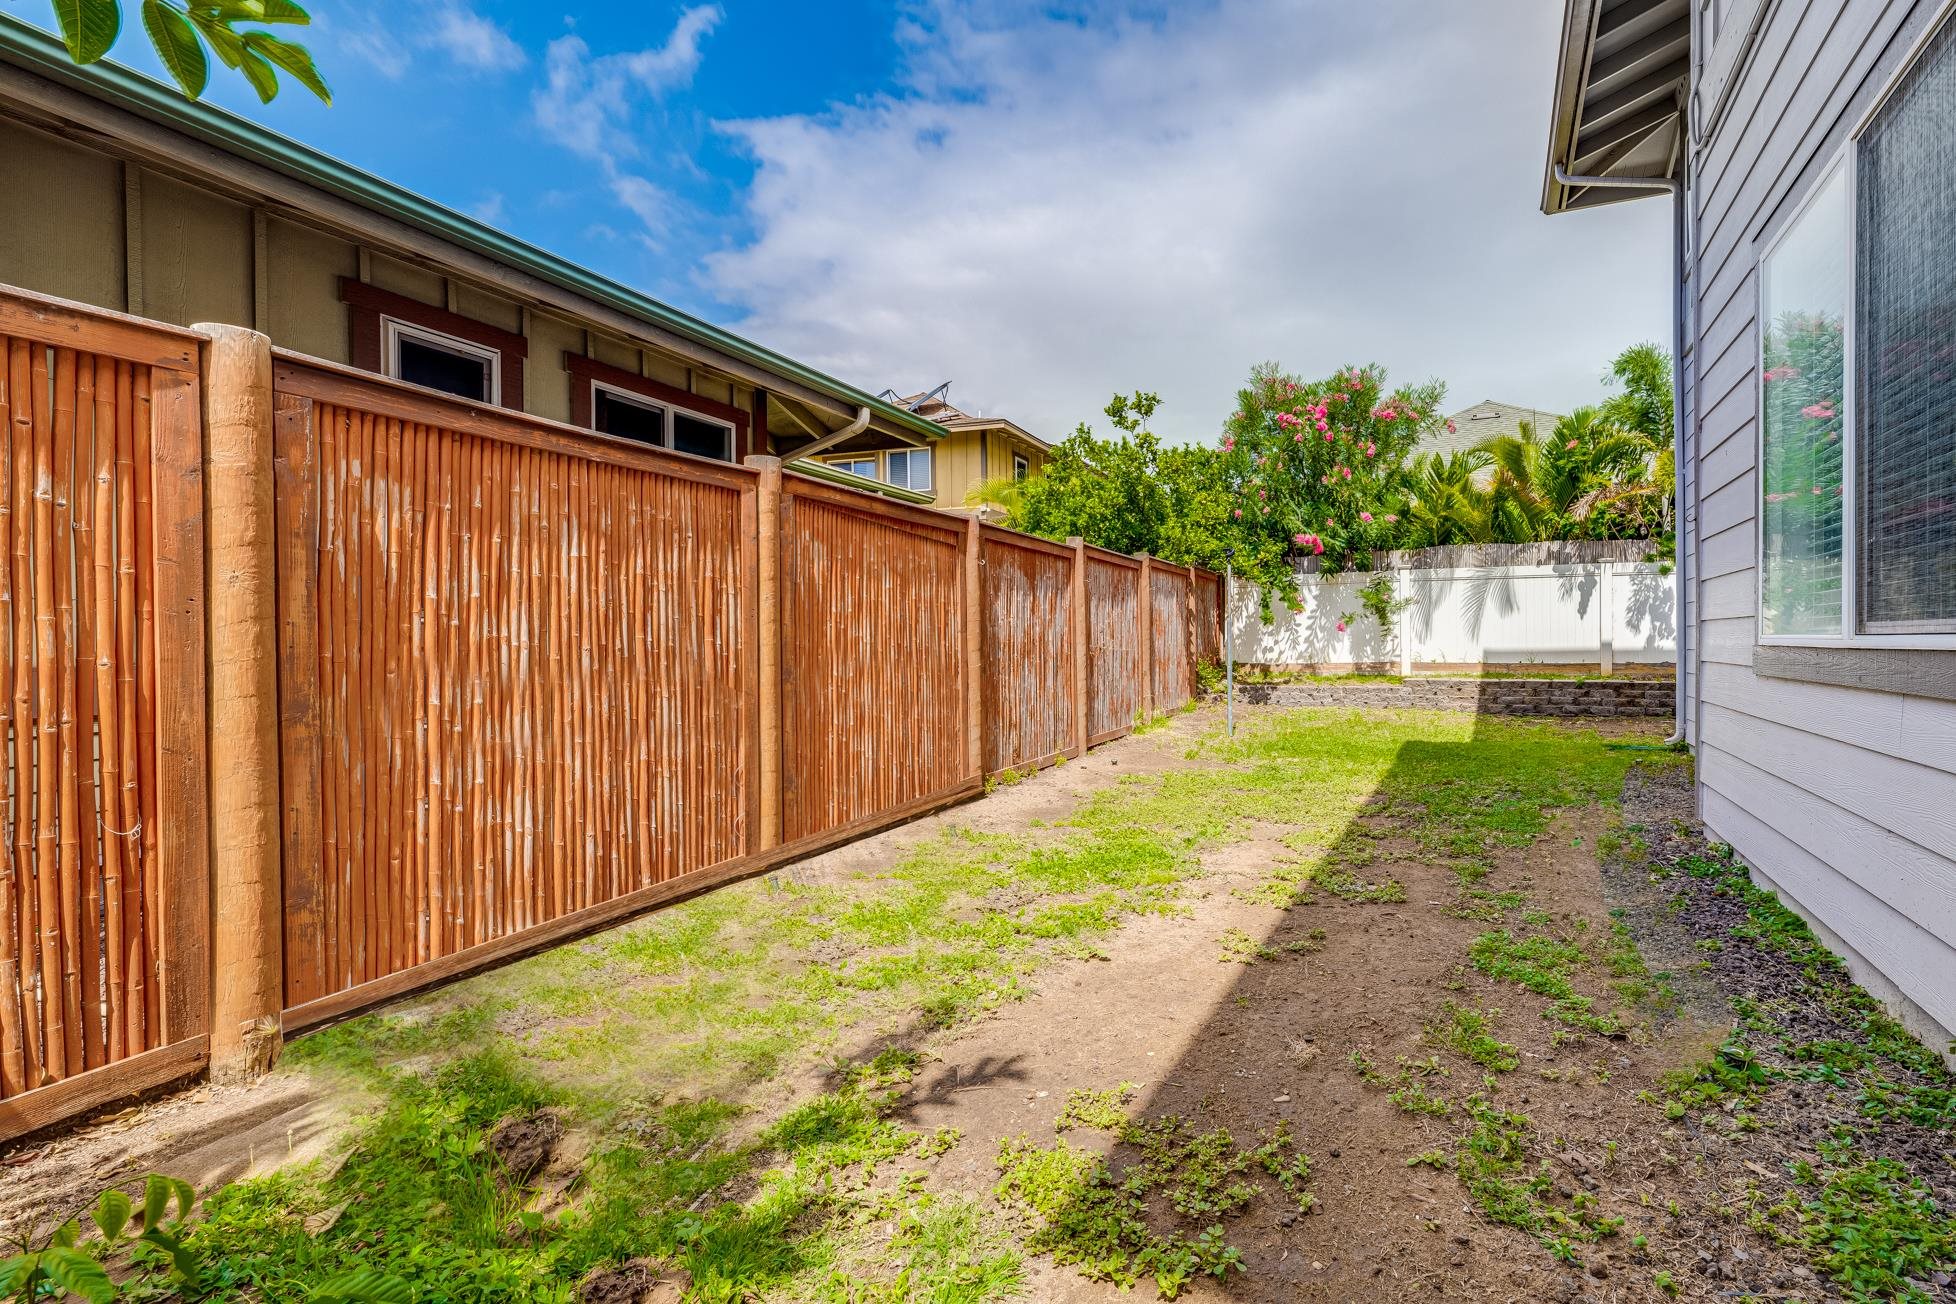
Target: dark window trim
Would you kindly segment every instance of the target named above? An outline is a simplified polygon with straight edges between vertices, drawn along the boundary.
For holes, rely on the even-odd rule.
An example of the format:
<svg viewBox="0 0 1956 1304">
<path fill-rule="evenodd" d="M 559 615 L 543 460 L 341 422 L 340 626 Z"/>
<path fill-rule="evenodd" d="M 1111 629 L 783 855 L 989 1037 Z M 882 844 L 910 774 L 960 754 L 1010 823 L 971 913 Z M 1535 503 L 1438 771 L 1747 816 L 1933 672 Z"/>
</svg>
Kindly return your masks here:
<svg viewBox="0 0 1956 1304">
<path fill-rule="evenodd" d="M 1867 647 L 1817 647 L 1808 645 L 1760 644 L 1754 647 L 1752 669 L 1759 676 L 1951 701 L 1956 701 L 1956 649 L 1871 648 Z"/>
<path fill-rule="evenodd" d="M 348 277 L 340 278 L 340 297 L 349 309 L 349 355 L 352 366 L 380 375 L 385 375 L 383 316 L 417 327 L 437 331 L 499 353 L 500 407 L 518 411 L 524 410 L 524 366 L 529 341 L 523 336 Z"/>
<path fill-rule="evenodd" d="M 567 350 L 564 354 L 564 368 L 572 376 L 570 424 L 592 429 L 593 419 L 592 383 L 596 382 L 705 417 L 729 423 L 734 427 L 732 459 L 737 464 L 750 449 L 751 414 L 735 407 Z"/>
</svg>

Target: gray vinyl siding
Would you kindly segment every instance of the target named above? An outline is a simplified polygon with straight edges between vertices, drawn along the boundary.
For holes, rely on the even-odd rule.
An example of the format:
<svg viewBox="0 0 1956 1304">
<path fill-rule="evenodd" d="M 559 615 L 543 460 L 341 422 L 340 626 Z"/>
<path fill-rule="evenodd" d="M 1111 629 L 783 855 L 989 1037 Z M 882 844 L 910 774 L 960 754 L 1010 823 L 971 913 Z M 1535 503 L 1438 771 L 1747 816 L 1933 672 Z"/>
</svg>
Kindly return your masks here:
<svg viewBox="0 0 1956 1304">
<path fill-rule="evenodd" d="M 1686 614 L 1696 638 L 1687 668 L 1689 732 L 1698 747 L 1701 810 L 1710 828 L 1841 946 L 1858 972 L 1920 1026 L 1925 1014 L 1944 1038 L 1956 1027 L 1956 703 L 1762 677 L 1752 670 L 1757 614 L 1757 270 L 1760 250 L 1813 185 L 1943 5 L 1942 0 L 1781 0 L 1763 27 L 1716 138 L 1698 155 L 1689 190 L 1695 257 L 1688 279 L 1686 518 L 1692 528 Z"/>
</svg>

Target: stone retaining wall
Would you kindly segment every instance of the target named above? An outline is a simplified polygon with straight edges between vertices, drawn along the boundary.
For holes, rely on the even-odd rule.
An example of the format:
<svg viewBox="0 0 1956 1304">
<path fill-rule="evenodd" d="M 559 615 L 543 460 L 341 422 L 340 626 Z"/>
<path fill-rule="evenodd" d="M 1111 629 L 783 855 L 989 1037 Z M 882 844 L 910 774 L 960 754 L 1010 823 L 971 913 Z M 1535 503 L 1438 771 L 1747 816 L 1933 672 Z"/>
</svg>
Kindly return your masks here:
<svg viewBox="0 0 1956 1304">
<path fill-rule="evenodd" d="M 1667 680 L 1610 678 L 1590 680 L 1527 679 L 1501 680 L 1423 678 L 1394 683 L 1357 683 L 1315 682 L 1273 685 L 1244 685 L 1237 689 L 1243 702 L 1291 707 L 1409 708 L 1463 710 L 1500 715 L 1579 717 L 1668 717 L 1675 712 L 1674 682 Z"/>
</svg>

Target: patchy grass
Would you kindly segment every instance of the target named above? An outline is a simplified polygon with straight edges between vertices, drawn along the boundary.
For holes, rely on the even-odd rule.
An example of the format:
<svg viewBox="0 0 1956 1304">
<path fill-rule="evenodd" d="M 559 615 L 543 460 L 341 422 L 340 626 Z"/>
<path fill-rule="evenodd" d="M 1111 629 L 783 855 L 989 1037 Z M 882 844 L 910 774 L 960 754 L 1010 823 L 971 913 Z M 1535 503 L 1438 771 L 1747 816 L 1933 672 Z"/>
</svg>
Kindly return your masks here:
<svg viewBox="0 0 1956 1304">
<path fill-rule="evenodd" d="M 1281 1192 L 1300 1213 L 1311 1208 L 1310 1162 L 1282 1126 L 1246 1149 L 1221 1128 L 1199 1133 L 1177 1115 L 1145 1121 L 1114 1120 L 1111 1113 L 1128 1094 L 1125 1084 L 1111 1093 L 1074 1092 L 1122 1144 L 1113 1161 L 1062 1140 L 1042 1147 L 1021 1136 L 1000 1143 L 997 1197 L 1025 1211 L 1036 1224 L 1027 1245 L 1077 1269 L 1090 1279 L 1109 1281 L 1125 1289 L 1151 1281 L 1161 1298 L 1172 1299 L 1201 1275 L 1223 1278 L 1242 1270 L 1241 1253 L 1227 1241 L 1226 1226 L 1271 1192 Z"/>
<path fill-rule="evenodd" d="M 1491 1031 L 1501 1014 L 1501 1010 L 1478 1010 L 1447 1001 L 1439 1018 L 1425 1025 L 1426 1038 L 1434 1044 L 1450 1049 L 1475 1063 L 1498 1073 L 1515 1071 L 1520 1062 L 1516 1046 L 1500 1041 L 1491 1035 Z"/>
<path fill-rule="evenodd" d="M 1546 934 L 1517 937 L 1506 929 L 1481 935 L 1471 946 L 1469 958 L 1475 968 L 1493 978 L 1510 981 L 1551 1001 L 1543 1015 L 1575 1030 L 1606 1036 L 1621 1035 L 1625 1024 L 1614 1014 L 1597 1014 L 1589 997 L 1577 991 L 1569 976 L 1588 962 L 1588 954 L 1572 942 Z"/>
</svg>

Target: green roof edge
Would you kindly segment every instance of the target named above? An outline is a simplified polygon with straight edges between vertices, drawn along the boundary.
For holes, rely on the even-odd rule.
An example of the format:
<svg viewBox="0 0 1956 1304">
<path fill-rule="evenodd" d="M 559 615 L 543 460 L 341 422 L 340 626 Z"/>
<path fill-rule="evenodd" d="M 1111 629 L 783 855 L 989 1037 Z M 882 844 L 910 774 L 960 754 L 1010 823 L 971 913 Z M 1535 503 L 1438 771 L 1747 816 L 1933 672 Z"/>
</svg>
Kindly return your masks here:
<svg viewBox="0 0 1956 1304">
<path fill-rule="evenodd" d="M 875 493 L 895 500 L 929 507 L 934 501 L 933 495 L 889 484 L 838 469 L 822 462 L 810 459 L 784 463 L 784 470 L 859 491 Z"/>
<path fill-rule="evenodd" d="M 625 313 L 859 407 L 935 440 L 945 433 L 942 427 L 859 389 L 440 204 L 223 109 L 184 98 L 176 89 L 107 59 L 84 68 L 73 64 L 59 38 L 7 13 L 0 13 L 0 56 L 32 72 L 372 210 L 420 228 L 453 243 Z"/>
</svg>

